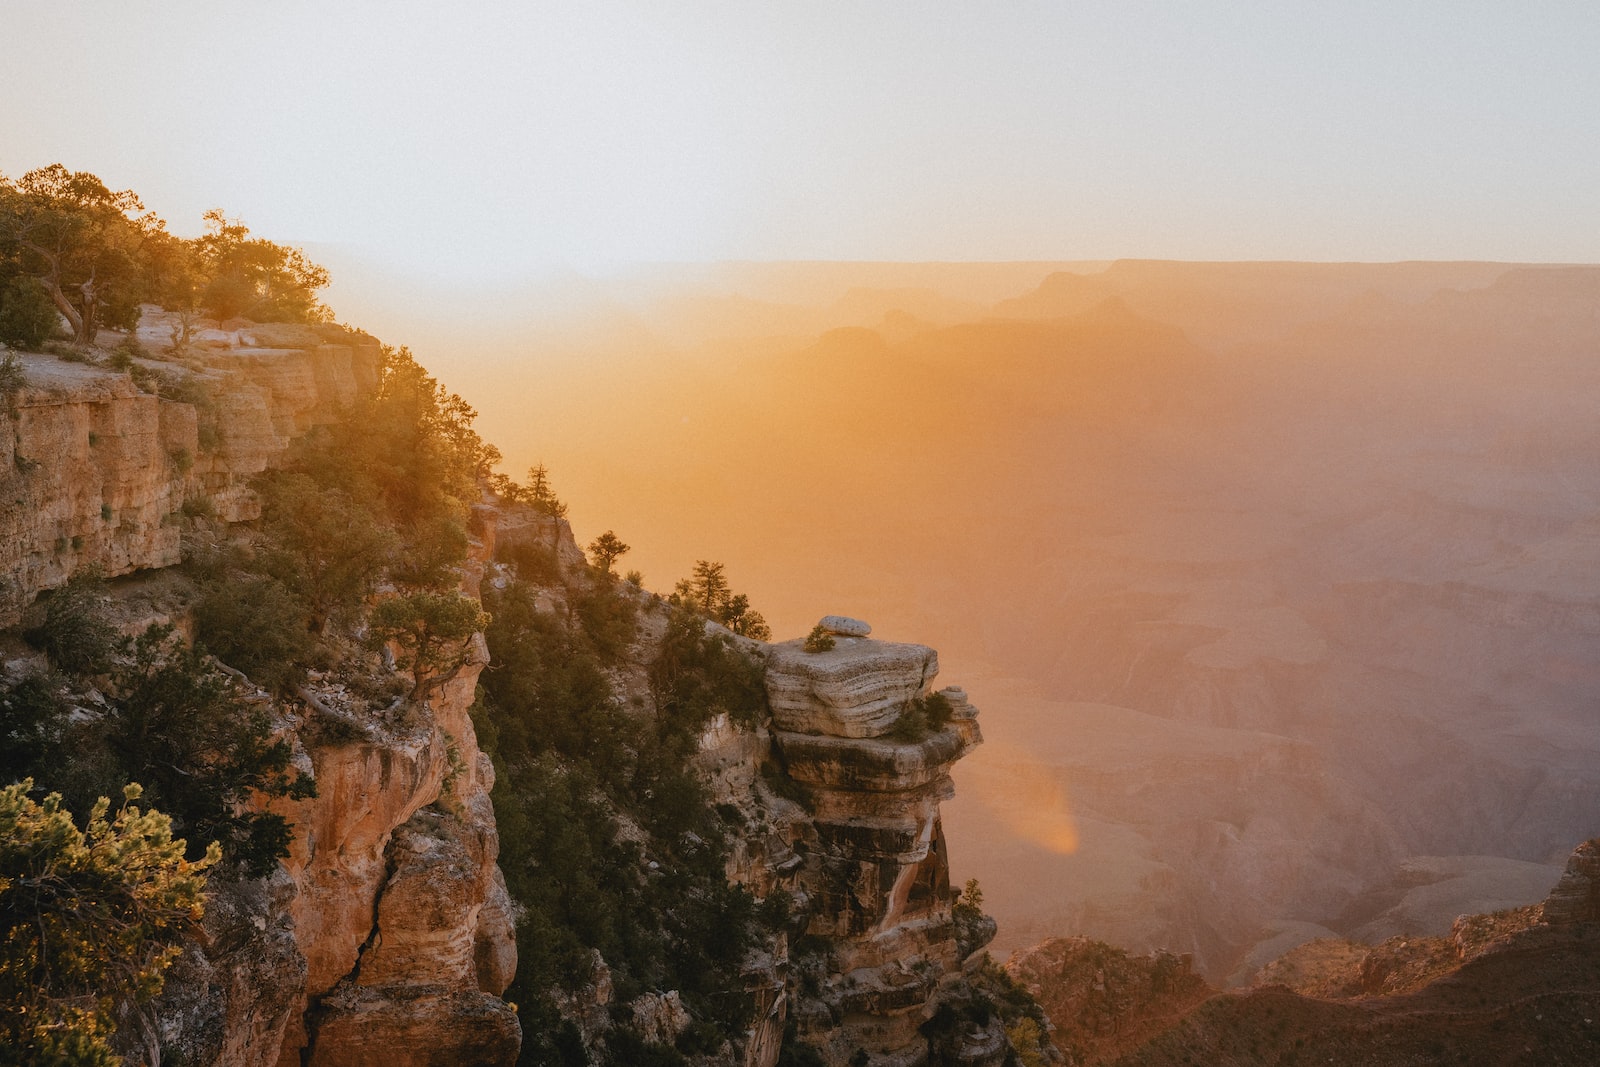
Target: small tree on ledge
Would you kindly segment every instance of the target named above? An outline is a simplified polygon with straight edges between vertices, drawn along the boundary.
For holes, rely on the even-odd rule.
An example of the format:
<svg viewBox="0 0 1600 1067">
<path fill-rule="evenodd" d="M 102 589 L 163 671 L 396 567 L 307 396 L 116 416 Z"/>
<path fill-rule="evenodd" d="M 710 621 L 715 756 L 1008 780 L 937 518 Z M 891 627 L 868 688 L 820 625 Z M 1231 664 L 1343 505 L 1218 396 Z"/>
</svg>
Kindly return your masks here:
<svg viewBox="0 0 1600 1067">
<path fill-rule="evenodd" d="M 608 530 L 593 541 L 588 548 L 602 574 L 611 577 L 613 565 L 618 558 L 629 551 L 631 547 L 620 540 L 613 532 Z"/>
<path fill-rule="evenodd" d="M 424 701 L 429 691 L 450 680 L 466 662 L 467 650 L 464 643 L 473 633 L 489 626 L 490 617 L 475 600 L 459 594 L 424 592 L 384 600 L 374 609 L 371 619 L 372 640 L 379 645 L 392 641 L 403 651 L 398 665 L 414 674 L 412 700 Z"/>
<path fill-rule="evenodd" d="M 807 636 L 803 646 L 804 651 L 808 653 L 821 653 L 832 649 L 837 645 L 834 638 L 821 623 L 817 623 Z"/>
</svg>

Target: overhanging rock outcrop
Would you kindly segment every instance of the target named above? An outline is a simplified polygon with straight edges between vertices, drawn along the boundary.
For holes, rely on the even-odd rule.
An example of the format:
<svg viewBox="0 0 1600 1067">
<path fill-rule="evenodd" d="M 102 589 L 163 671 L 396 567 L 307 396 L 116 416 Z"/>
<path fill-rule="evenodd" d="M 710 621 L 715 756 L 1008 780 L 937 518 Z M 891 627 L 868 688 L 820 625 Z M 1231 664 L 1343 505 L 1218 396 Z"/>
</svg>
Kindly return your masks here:
<svg viewBox="0 0 1600 1067">
<path fill-rule="evenodd" d="M 773 646 L 765 679 L 773 716 L 773 742 L 788 775 L 805 789 L 811 818 L 804 835 L 805 868 L 799 880 L 812 901 L 806 936 L 791 954 L 791 963 L 803 976 L 791 1010 L 798 1032 L 834 1066 L 865 1061 L 883 1067 L 927 1063 L 930 1041 L 921 1030 L 942 1001 L 961 996 L 963 951 L 958 945 L 939 804 L 953 795 L 949 768 L 981 740 L 974 709 L 961 689 L 949 688 L 930 700 L 939 660 L 930 647 L 839 635 L 827 651 L 807 652 L 799 640 Z M 944 1052 L 973 1065 L 1000 1062 L 1008 1046 L 993 1022 L 953 1036 Z"/>
</svg>

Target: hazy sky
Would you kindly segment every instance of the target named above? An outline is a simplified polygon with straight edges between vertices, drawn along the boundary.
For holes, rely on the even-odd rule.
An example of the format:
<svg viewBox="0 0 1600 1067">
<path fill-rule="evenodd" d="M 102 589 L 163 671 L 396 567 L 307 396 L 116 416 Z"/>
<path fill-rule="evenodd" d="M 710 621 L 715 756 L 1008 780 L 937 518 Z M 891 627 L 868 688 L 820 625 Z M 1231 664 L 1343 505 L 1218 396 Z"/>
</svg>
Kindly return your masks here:
<svg viewBox="0 0 1600 1067">
<path fill-rule="evenodd" d="M 589 269 L 620 261 L 719 259 L 1089 259 L 1135 256 L 1194 258 L 1600 260 L 1600 4 L 1519 2 L 1237 3 L 825 3 L 434 3 L 0 2 L 0 170 L 12 174 L 57 160 L 137 191 L 180 232 L 196 232 L 202 210 L 219 204 L 276 240 L 349 244 L 399 268 L 504 274 L 560 264 Z"/>
</svg>

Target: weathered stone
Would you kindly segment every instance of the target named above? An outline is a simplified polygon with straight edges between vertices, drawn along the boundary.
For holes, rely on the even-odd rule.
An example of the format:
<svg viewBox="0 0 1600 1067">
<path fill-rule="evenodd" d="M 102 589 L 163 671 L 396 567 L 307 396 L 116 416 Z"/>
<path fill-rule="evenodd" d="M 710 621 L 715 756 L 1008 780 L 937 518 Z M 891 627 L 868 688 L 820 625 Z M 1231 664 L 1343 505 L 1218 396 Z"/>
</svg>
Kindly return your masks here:
<svg viewBox="0 0 1600 1067">
<path fill-rule="evenodd" d="M 971 746 L 954 730 L 940 731 L 919 742 L 902 743 L 878 738 L 846 738 L 779 732 L 775 739 L 786 761 L 790 776 L 805 784 L 843 790 L 883 792 L 904 791 L 919 788 L 944 777 L 950 765 Z"/>
<path fill-rule="evenodd" d="M 805 962 L 815 993 L 801 995 L 790 1011 L 801 1037 L 819 1049 L 830 1067 L 843 1067 L 864 1050 L 876 1067 L 926 1063 L 932 1050 L 919 1028 L 942 1000 L 971 995 L 961 977 L 961 962 L 973 946 L 959 944 L 938 803 L 954 794 L 948 768 L 981 740 L 973 707 L 959 688 L 943 691 L 952 708 L 949 723 L 918 740 L 883 738 L 914 699 L 926 695 L 939 666 L 934 651 L 923 646 L 878 642 L 858 636 L 841 636 L 832 651 L 805 654 L 798 641 L 776 646 L 769 653 L 767 684 L 775 728 L 772 741 L 789 777 L 805 787 L 810 820 L 805 829 L 805 865 L 798 878 L 810 902 L 807 934 L 827 944 L 826 960 Z M 1009 1048 L 997 1027 L 977 1027 L 941 1037 L 940 1057 L 966 1064 L 998 1064 Z"/>
<path fill-rule="evenodd" d="M 26 352 L 17 356 L 27 382 L 16 394 L 12 433 L 0 434 L 0 566 L 9 577 L 0 587 L 0 626 L 16 625 L 22 611 L 40 592 L 62 585 L 74 574 L 94 566 L 107 577 L 179 563 L 182 509 L 188 500 L 205 497 L 217 516 L 228 521 L 257 518 L 260 506 L 248 482 L 280 457 L 293 439 L 324 423 L 377 386 L 378 346 L 319 343 L 315 347 L 295 350 L 241 349 L 206 353 L 203 368 L 151 363 L 163 374 L 188 376 L 213 402 L 205 417 L 209 435 L 202 440 L 196 408 L 140 391 L 127 374 Z"/>
<path fill-rule="evenodd" d="M 648 1041 L 671 1046 L 692 1020 L 682 1004 L 680 994 L 676 989 L 663 993 L 645 993 L 631 1001 L 629 1005 L 632 1015 L 634 1028 Z"/>
<path fill-rule="evenodd" d="M 318 1005 L 311 1017 L 311 1041 L 305 1061 L 311 1067 L 457 1067 L 464 1064 L 492 1067 L 514 1064 L 520 1047 L 521 1031 L 515 1010 L 498 998 L 473 990 L 447 990 L 422 986 L 380 991 L 344 983 Z"/>
<path fill-rule="evenodd" d="M 870 635 L 872 627 L 868 623 L 851 617 L 836 615 L 823 616 L 819 624 L 826 633 L 839 636 L 864 638 Z"/>
<path fill-rule="evenodd" d="M 1600 837 L 1579 845 L 1571 855 L 1561 879 L 1551 891 L 1543 905 L 1543 920 L 1552 925 L 1600 921 Z"/>
<path fill-rule="evenodd" d="M 890 730 L 910 700 L 925 693 L 938 671 L 937 654 L 923 645 L 881 642 L 863 638 L 841 638 L 833 649 L 818 653 L 806 653 L 799 640 L 772 646 L 768 658 L 767 687 L 774 723 L 783 731 L 859 738 L 880 736 Z"/>
</svg>

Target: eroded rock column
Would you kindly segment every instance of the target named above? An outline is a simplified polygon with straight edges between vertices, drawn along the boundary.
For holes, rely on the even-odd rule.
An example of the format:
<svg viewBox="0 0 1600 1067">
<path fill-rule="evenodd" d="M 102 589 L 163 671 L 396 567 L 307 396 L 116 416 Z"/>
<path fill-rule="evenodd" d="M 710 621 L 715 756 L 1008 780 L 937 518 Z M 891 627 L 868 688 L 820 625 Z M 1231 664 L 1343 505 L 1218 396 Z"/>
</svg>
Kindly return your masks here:
<svg viewBox="0 0 1600 1067">
<path fill-rule="evenodd" d="M 934 1013 L 943 989 L 960 976 L 962 955 L 957 943 L 939 803 L 954 795 L 948 769 L 981 740 L 973 708 L 959 688 L 932 692 L 939 660 L 931 647 L 872 640 L 864 623 L 831 616 L 822 623 L 833 639 L 833 648 L 808 653 L 800 640 L 774 646 L 768 662 L 767 683 L 777 749 L 788 775 L 806 789 L 812 820 L 805 844 L 809 850 L 801 884 L 810 897 L 807 933 L 790 953 L 800 977 L 793 1013 L 800 1035 L 835 1065 L 859 1062 L 863 1051 L 872 1065 L 913 1065 L 927 1061 L 928 1041 L 918 1030 Z"/>
</svg>

